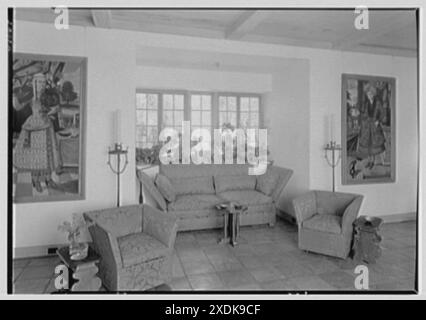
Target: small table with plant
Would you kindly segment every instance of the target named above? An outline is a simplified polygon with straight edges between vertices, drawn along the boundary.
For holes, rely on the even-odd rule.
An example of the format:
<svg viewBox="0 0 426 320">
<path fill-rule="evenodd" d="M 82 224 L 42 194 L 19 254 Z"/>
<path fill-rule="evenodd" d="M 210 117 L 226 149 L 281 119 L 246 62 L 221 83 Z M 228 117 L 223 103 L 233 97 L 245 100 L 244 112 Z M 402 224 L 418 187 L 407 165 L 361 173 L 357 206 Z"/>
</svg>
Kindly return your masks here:
<svg viewBox="0 0 426 320">
<path fill-rule="evenodd" d="M 84 221 L 82 217 L 75 214 L 73 216 L 72 222 L 66 221 L 58 227 L 58 230 L 68 233 L 67 238 L 69 242 L 69 246 L 65 246 L 58 249 L 57 254 L 61 260 L 68 269 L 68 287 L 70 291 L 83 291 L 87 292 L 92 291 L 98 291 L 101 286 L 101 280 L 96 276 L 99 270 L 96 264 L 100 261 L 100 257 L 91 246 L 89 246 L 87 242 L 82 242 L 80 238 L 82 231 L 84 232 L 90 225 Z"/>
</svg>

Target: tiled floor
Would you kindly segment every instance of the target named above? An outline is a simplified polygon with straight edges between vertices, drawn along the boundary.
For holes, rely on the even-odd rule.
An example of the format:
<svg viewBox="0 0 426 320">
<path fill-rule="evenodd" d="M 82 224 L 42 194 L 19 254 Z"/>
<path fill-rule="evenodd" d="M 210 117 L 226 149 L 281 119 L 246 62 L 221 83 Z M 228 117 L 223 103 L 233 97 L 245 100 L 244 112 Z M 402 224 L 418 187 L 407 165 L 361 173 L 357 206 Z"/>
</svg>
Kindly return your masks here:
<svg viewBox="0 0 426 320">
<path fill-rule="evenodd" d="M 178 233 L 173 260 L 173 279 L 169 284 L 158 287 L 156 291 L 177 290 L 288 290 L 354 290 L 355 276 L 354 270 L 357 264 L 350 259 L 344 260 L 301 251 L 297 247 L 297 227 L 279 219 L 274 228 L 266 226 L 247 227 L 241 228 L 241 236 L 236 247 L 218 244 L 217 241 L 221 234 L 219 230 L 214 230 Z M 382 240 L 382 255 L 375 265 L 368 265 L 369 275 L 369 290 L 413 290 L 415 281 L 416 245 L 416 222 L 384 224 L 381 229 Z M 49 293 L 54 291 L 54 267 L 60 262 L 55 256 L 46 258 L 20 259 L 14 261 L 14 293 Z"/>
</svg>

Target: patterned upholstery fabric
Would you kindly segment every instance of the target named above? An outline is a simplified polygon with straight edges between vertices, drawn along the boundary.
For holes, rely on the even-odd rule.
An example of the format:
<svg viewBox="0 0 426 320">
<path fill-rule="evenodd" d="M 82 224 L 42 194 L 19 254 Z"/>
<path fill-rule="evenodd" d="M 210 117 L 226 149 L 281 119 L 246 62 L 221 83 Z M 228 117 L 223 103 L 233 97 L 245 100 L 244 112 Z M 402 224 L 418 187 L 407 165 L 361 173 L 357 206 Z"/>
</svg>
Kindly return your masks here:
<svg viewBox="0 0 426 320">
<path fill-rule="evenodd" d="M 91 220 L 96 221 L 96 224 L 103 228 L 114 236 L 118 238 L 126 235 L 134 233 L 141 232 L 142 228 L 142 220 L 141 209 L 136 206 L 125 206 L 117 208 L 100 210 L 87 213 Z"/>
<path fill-rule="evenodd" d="M 303 227 L 309 229 L 320 231 L 322 232 L 341 233 L 341 217 L 335 215 L 327 214 L 317 214 L 303 222 Z"/>
<path fill-rule="evenodd" d="M 171 256 L 176 236 L 177 227 L 176 218 L 169 214 L 144 204 L 140 205 L 101 210 L 84 213 L 83 215 L 86 220 L 92 223 L 89 229 L 95 250 L 101 257 L 99 264 L 99 275 L 104 286 L 112 291 L 146 290 L 170 281 L 172 268 Z M 118 228 L 112 227 L 116 221 Z"/>
<path fill-rule="evenodd" d="M 269 197 L 253 189 L 253 184 L 250 180 L 250 190 L 231 190 L 223 192 L 215 192 L 213 178 L 233 176 L 248 176 L 249 165 L 245 164 L 174 164 L 164 165 L 160 164 L 159 173 L 164 175 L 171 181 L 176 193 L 176 201 L 167 204 L 165 199 L 153 183 L 146 182 L 142 175 L 137 175 L 144 185 L 144 200 L 167 213 L 177 217 L 179 230 L 196 230 L 214 228 L 220 228 L 223 224 L 223 219 L 214 206 L 216 198 L 210 198 L 206 201 L 207 197 L 193 197 L 183 198 L 183 196 L 196 195 L 201 196 L 227 194 L 224 196 L 235 195 L 238 199 L 227 198 L 220 201 L 238 201 L 250 203 L 248 210 L 249 214 L 244 215 L 241 220 L 244 225 L 268 224 L 272 227 L 276 220 L 276 212 L 285 187 L 294 172 L 290 169 L 273 166 L 268 166 L 269 175 L 276 177 L 276 183 Z M 247 192 L 254 192 L 248 196 Z M 258 179 L 253 176 L 256 180 L 256 185 Z"/>
<path fill-rule="evenodd" d="M 170 179 L 175 190 L 176 195 L 199 194 L 214 194 L 215 192 L 213 184 L 213 179 L 212 175 L 207 177 L 203 177 L 183 178 L 172 178 Z"/>
<path fill-rule="evenodd" d="M 163 244 L 159 241 L 148 235 L 143 233 L 135 233 L 122 237 L 118 238 L 118 243 L 124 267 L 128 267 L 158 258 L 166 255 L 168 248 Z"/>
<path fill-rule="evenodd" d="M 219 197 L 225 200 L 230 201 L 236 201 L 241 204 L 251 206 L 249 205 L 253 205 L 272 204 L 272 198 L 265 195 L 259 192 L 252 190 L 244 190 L 242 191 L 228 191 L 218 194 Z"/>
<path fill-rule="evenodd" d="M 202 195 L 184 195 L 178 196 L 175 202 L 169 204 L 169 210 L 174 211 L 187 211 L 207 209 L 214 208 L 214 206 L 224 201 L 217 196 L 208 194 L 204 194 Z"/>
<path fill-rule="evenodd" d="M 168 202 L 173 202 L 176 200 L 176 196 L 174 188 L 171 183 L 169 179 L 165 176 L 161 174 L 157 174 L 155 181 L 155 184 L 160 192 L 163 196 Z"/>
<path fill-rule="evenodd" d="M 228 175 L 224 176 L 214 176 L 215 189 L 217 194 L 223 192 L 231 190 L 254 190 L 256 185 L 256 177 L 247 175 Z"/>
<path fill-rule="evenodd" d="M 277 185 L 280 176 L 276 174 L 269 167 L 266 172 L 262 175 L 257 176 L 257 179 L 256 190 L 261 192 L 268 196 L 271 196 L 273 192 Z"/>
<path fill-rule="evenodd" d="M 353 222 L 357 218 L 364 196 L 355 194 L 337 192 L 319 191 L 311 191 L 306 194 L 296 198 L 293 201 L 294 208 L 298 225 L 298 243 L 300 249 L 320 253 L 345 259 L 349 255 L 351 243 L 353 236 Z"/>
</svg>

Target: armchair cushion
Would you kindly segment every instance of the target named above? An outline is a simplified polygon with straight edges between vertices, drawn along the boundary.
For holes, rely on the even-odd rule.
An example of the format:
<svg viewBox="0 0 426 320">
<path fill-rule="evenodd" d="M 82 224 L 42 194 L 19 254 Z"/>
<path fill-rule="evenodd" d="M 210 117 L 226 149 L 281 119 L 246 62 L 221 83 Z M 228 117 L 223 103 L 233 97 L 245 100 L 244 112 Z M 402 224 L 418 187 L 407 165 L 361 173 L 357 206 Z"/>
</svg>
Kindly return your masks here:
<svg viewBox="0 0 426 320">
<path fill-rule="evenodd" d="M 256 177 L 247 175 L 220 175 L 214 177 L 215 187 L 216 193 L 219 193 L 231 190 L 254 190 L 256 185 Z"/>
<path fill-rule="evenodd" d="M 205 194 L 203 195 L 182 195 L 177 197 L 175 202 L 169 204 L 169 210 L 174 211 L 187 211 L 207 209 L 214 208 L 214 206 L 224 201 L 215 195 Z"/>
<path fill-rule="evenodd" d="M 228 191 L 218 194 L 219 197 L 227 201 L 235 201 L 242 205 L 246 205 L 249 206 L 253 205 L 257 205 L 272 204 L 272 198 L 265 195 L 264 194 L 254 190 L 244 190 L 242 191 Z"/>
<path fill-rule="evenodd" d="M 158 174 L 155 179 L 155 183 L 158 189 L 165 199 L 169 202 L 174 202 L 176 199 L 176 195 L 173 187 L 169 179 L 165 176 L 161 174 Z"/>
<path fill-rule="evenodd" d="M 201 194 L 214 194 L 215 192 L 213 184 L 213 176 L 199 176 L 201 177 L 181 178 L 172 178 L 170 179 L 174 188 L 176 195 Z"/>
<path fill-rule="evenodd" d="M 255 189 L 259 191 L 268 196 L 271 196 L 275 188 L 277 187 L 278 181 L 281 177 L 279 175 L 274 173 L 273 170 L 269 169 L 262 175 L 257 176 L 257 181 Z"/>
<path fill-rule="evenodd" d="M 316 214 L 303 222 L 303 228 L 324 232 L 339 234 L 341 233 L 341 224 L 342 218 L 336 215 L 326 214 Z"/>
<path fill-rule="evenodd" d="M 118 238 L 118 243 L 121 255 L 123 266 L 127 267 L 135 265 L 155 259 L 162 257 L 167 255 L 169 250 L 166 246 L 159 241 L 148 235 L 144 233 L 136 233 Z"/>
</svg>

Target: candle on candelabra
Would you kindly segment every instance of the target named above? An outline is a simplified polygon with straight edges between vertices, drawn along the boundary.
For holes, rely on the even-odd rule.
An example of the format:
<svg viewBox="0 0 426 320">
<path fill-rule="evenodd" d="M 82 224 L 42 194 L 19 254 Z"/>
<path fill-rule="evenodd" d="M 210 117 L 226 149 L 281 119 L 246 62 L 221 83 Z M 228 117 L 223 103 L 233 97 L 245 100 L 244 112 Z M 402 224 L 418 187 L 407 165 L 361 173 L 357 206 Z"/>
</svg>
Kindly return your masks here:
<svg viewBox="0 0 426 320">
<path fill-rule="evenodd" d="M 330 117 L 330 141 L 334 141 L 334 114 L 331 114 Z"/>
<path fill-rule="evenodd" d="M 121 141 L 121 111 L 118 109 L 113 112 L 113 123 L 114 141 L 115 139 L 114 143 L 120 143 Z"/>
</svg>

